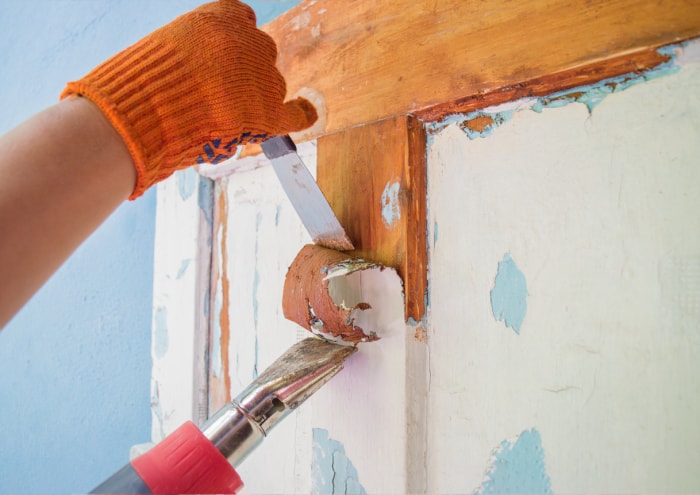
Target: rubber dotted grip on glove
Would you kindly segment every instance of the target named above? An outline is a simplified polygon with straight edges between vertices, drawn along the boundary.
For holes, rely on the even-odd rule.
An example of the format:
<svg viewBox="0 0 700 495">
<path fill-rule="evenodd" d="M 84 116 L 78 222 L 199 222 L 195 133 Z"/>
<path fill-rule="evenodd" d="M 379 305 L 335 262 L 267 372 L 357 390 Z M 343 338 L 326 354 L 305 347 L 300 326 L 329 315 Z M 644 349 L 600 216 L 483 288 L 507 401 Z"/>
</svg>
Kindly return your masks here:
<svg viewBox="0 0 700 495">
<path fill-rule="evenodd" d="M 187 422 L 146 453 L 131 461 L 132 466 L 154 495 L 177 494 L 236 494 L 243 486 L 242 480 L 228 461 L 204 435 L 194 423 Z"/>
</svg>

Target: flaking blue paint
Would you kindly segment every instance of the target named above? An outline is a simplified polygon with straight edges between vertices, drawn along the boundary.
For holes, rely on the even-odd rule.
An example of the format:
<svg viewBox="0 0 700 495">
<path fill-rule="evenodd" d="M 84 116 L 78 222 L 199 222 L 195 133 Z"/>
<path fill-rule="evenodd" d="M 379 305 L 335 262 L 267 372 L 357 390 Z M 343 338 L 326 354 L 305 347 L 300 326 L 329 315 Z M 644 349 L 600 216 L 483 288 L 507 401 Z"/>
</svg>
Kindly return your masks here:
<svg viewBox="0 0 700 495">
<path fill-rule="evenodd" d="M 412 317 L 409 317 L 406 322 L 407 325 L 415 328 L 421 326 L 425 327 L 427 320 L 425 316 L 419 321 Z"/>
<path fill-rule="evenodd" d="M 193 168 L 189 168 L 176 172 L 176 176 L 179 194 L 182 200 L 184 201 L 191 197 L 195 190 L 197 185 L 197 172 Z"/>
<path fill-rule="evenodd" d="M 525 317 L 527 306 L 526 300 L 527 296 L 527 286 L 525 277 L 516 265 L 509 253 L 506 253 L 503 258 L 498 264 L 497 272 L 494 285 L 490 293 L 490 298 L 493 315 L 499 321 L 504 321 L 505 325 L 511 328 L 519 335 Z"/>
<path fill-rule="evenodd" d="M 493 134 L 496 129 L 506 123 L 513 117 L 515 110 L 509 110 L 507 111 L 503 111 L 492 113 L 487 113 L 478 111 L 473 113 L 472 115 L 468 115 L 465 122 L 481 116 L 486 116 L 492 119 L 494 121 L 481 130 L 475 130 L 471 129 L 465 125 L 460 126 L 469 139 L 473 140 L 479 138 L 484 138 Z"/>
<path fill-rule="evenodd" d="M 330 438 L 327 430 L 314 427 L 313 432 L 312 457 L 312 484 L 311 493 L 315 495 L 358 494 L 366 494 L 364 487 L 360 484 L 357 471 L 351 461 L 347 458 L 344 447 L 339 441 Z"/>
<path fill-rule="evenodd" d="M 176 279 L 180 280 L 185 274 L 191 262 L 191 258 L 189 258 L 181 260 L 181 265 L 176 276 Z"/>
<path fill-rule="evenodd" d="M 400 204 L 399 200 L 400 184 L 399 182 L 394 182 L 388 181 L 381 195 L 382 217 L 384 224 L 389 228 L 396 226 L 401 217 Z"/>
<path fill-rule="evenodd" d="M 535 428 L 522 432 L 514 442 L 504 440 L 494 452 L 492 456 L 492 462 L 486 474 L 486 479 L 473 495 L 510 494 L 552 494 L 550 477 L 547 473 L 544 458 L 544 450 L 539 432 Z"/>
<path fill-rule="evenodd" d="M 430 145 L 431 141 L 430 136 L 437 133 L 444 128 L 452 124 L 458 125 L 464 132 L 470 140 L 487 137 L 493 134 L 496 129 L 510 120 L 518 109 L 508 109 L 510 110 L 497 111 L 479 110 L 462 114 L 457 114 L 451 115 L 439 121 L 426 124 L 426 129 L 428 133 L 428 142 Z M 480 117 L 489 117 L 493 122 L 485 127 L 481 130 L 470 129 L 465 123 Z"/>
<path fill-rule="evenodd" d="M 684 42 L 657 49 L 658 53 L 669 58 L 666 62 L 645 71 L 632 72 L 615 77 L 606 79 L 589 85 L 585 85 L 555 93 L 542 97 L 526 98 L 520 101 L 520 105 L 512 109 L 501 111 L 495 110 L 503 106 L 461 114 L 454 114 L 436 122 L 429 123 L 425 126 L 429 136 L 452 124 L 458 125 L 470 139 L 483 138 L 492 135 L 495 130 L 510 120 L 517 111 L 528 109 L 539 113 L 548 108 L 559 108 L 572 103 L 583 103 L 587 108 L 589 113 L 609 95 L 623 91 L 635 85 L 678 72 L 681 67 L 677 62 L 678 54 L 688 43 Z M 466 123 L 478 117 L 489 117 L 494 121 L 481 130 L 474 130 L 469 128 Z"/>
<path fill-rule="evenodd" d="M 198 205 L 206 222 L 209 226 L 213 226 L 214 206 L 214 181 L 210 179 L 200 176 L 198 182 Z M 210 239 L 208 243 L 212 243 Z"/>
<path fill-rule="evenodd" d="M 587 108 L 589 113 L 609 95 L 623 91 L 637 84 L 678 72 L 681 68 L 676 62 L 678 50 L 686 45 L 681 44 L 664 47 L 657 50 L 659 54 L 669 57 L 669 60 L 650 70 L 642 72 L 635 72 L 616 77 L 603 80 L 593 84 L 571 89 L 540 98 L 531 107 L 532 111 L 540 112 L 546 108 L 558 108 L 573 102 L 583 103 Z"/>
<path fill-rule="evenodd" d="M 210 179 L 200 176 L 198 179 L 198 187 L 197 198 L 198 206 L 203 217 L 208 226 L 213 229 L 214 203 L 214 181 Z M 209 318 L 211 310 L 211 299 L 209 291 L 204 291 L 202 295 L 202 306 L 205 317 Z M 212 245 L 213 233 L 211 229 L 206 237 L 207 248 L 211 249 Z M 211 276 L 211 269 L 209 273 Z"/>
</svg>

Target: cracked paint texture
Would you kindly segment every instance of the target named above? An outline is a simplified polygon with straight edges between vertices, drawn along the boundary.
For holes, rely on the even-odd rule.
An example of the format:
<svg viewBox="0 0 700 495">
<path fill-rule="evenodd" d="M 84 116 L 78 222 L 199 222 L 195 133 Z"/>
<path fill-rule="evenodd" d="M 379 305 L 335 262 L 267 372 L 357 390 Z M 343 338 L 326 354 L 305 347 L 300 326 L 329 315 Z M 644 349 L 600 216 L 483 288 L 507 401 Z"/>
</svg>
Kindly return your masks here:
<svg viewBox="0 0 700 495">
<path fill-rule="evenodd" d="M 311 493 L 315 495 L 327 495 L 344 494 L 348 495 L 359 494 L 366 494 L 364 487 L 360 484 L 357 471 L 350 459 L 346 455 L 343 444 L 331 438 L 327 430 L 319 428 L 313 428 L 312 464 L 312 488 Z"/>
</svg>

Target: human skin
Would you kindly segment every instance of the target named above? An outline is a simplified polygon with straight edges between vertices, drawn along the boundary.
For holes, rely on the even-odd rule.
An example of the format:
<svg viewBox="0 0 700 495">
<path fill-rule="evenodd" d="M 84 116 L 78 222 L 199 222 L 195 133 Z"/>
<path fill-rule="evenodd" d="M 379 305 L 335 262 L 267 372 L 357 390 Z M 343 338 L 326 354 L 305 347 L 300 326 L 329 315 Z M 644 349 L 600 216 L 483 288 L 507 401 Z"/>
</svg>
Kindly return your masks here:
<svg viewBox="0 0 700 495">
<path fill-rule="evenodd" d="M 87 237 L 132 193 L 136 179 L 136 172 L 130 155 L 122 139 L 99 109 L 87 99 L 72 96 L 42 111 L 0 138 L 0 330 L 5 325 Z"/>
</svg>

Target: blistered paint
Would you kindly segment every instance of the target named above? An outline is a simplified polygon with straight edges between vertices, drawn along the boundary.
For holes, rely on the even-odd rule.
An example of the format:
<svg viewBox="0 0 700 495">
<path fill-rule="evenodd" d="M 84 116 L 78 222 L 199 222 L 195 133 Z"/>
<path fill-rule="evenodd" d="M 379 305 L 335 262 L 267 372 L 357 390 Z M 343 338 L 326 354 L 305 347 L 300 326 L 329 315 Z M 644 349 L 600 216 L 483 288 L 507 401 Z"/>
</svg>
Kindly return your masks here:
<svg viewBox="0 0 700 495">
<path fill-rule="evenodd" d="M 389 228 L 396 226 L 401 217 L 400 205 L 399 201 L 400 183 L 388 181 L 381 196 L 381 208 L 383 223 Z"/>
<path fill-rule="evenodd" d="M 506 253 L 503 259 L 498 264 L 497 272 L 494 285 L 490 293 L 491 306 L 494 317 L 499 321 L 504 321 L 505 325 L 511 328 L 519 335 L 525 317 L 527 306 L 526 300 L 527 296 L 527 286 L 525 277 L 516 265 L 509 253 Z"/>
<path fill-rule="evenodd" d="M 491 463 L 487 471 L 485 479 L 480 488 L 476 491 L 474 495 L 503 494 L 552 494 L 550 478 L 546 471 L 544 459 L 544 450 L 539 432 L 534 428 L 522 432 L 515 441 L 504 440 L 495 450 L 492 455 Z"/>
<path fill-rule="evenodd" d="M 426 128 L 429 146 L 432 142 L 432 136 L 436 134 L 449 125 L 455 124 L 472 140 L 491 136 L 495 130 L 511 120 L 515 113 L 521 110 L 528 109 L 535 104 L 537 98 L 524 98 L 519 100 L 508 102 L 478 110 L 461 114 L 457 114 L 451 115 L 439 121 L 427 123 Z"/>
<path fill-rule="evenodd" d="M 357 471 L 353 464 L 346 454 L 343 444 L 336 440 L 330 438 L 327 430 L 320 428 L 313 428 L 312 462 L 312 488 L 311 493 L 315 495 L 356 494 L 366 494 L 364 487 L 360 484 Z"/>
</svg>

